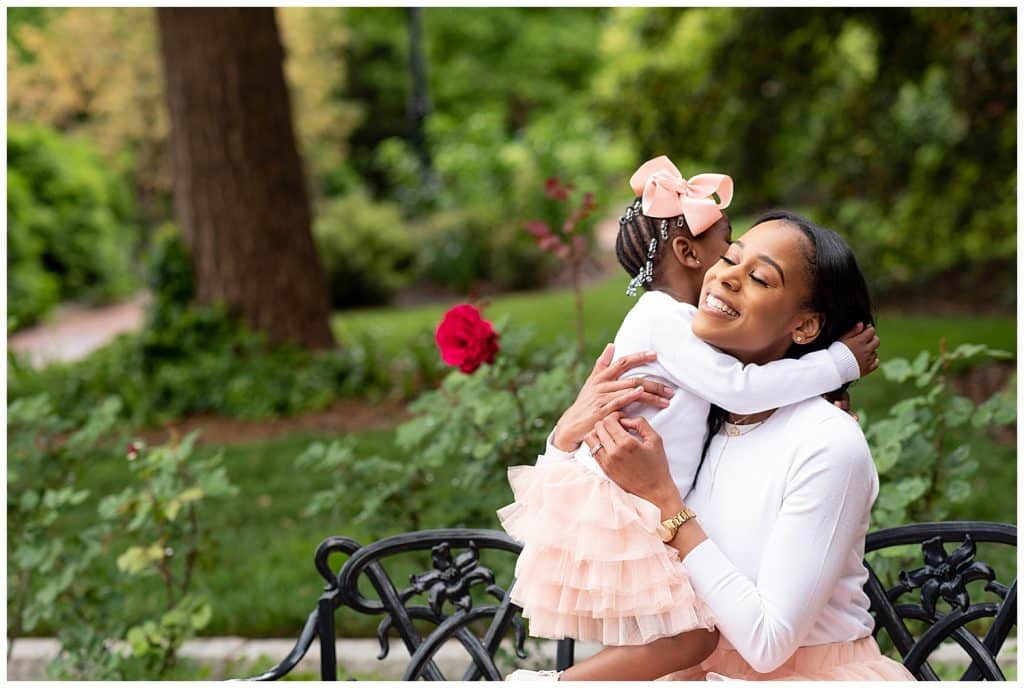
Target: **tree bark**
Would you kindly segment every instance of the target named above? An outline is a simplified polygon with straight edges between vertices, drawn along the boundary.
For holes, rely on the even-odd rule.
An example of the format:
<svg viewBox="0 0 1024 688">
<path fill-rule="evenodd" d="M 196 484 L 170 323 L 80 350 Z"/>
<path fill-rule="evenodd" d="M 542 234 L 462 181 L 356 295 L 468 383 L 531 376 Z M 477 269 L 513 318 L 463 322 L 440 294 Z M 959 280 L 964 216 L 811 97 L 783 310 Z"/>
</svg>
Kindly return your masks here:
<svg viewBox="0 0 1024 688">
<path fill-rule="evenodd" d="M 290 341 L 312 349 L 334 344 L 329 325 L 330 308 L 327 285 L 311 233 L 310 205 L 292 123 L 290 98 L 283 76 L 283 53 L 273 8 L 156 8 L 169 113 L 174 170 L 174 211 L 192 255 L 198 301 L 203 304 L 224 303 L 253 329 L 264 332 L 272 344 Z"/>
</svg>

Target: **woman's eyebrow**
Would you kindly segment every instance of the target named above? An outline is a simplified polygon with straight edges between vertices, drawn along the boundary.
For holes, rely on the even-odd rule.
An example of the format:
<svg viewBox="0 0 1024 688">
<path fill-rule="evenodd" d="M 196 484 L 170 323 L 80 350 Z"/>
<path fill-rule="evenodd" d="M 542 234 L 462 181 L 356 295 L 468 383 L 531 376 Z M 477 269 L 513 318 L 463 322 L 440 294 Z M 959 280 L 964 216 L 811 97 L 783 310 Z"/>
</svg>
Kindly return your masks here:
<svg viewBox="0 0 1024 688">
<path fill-rule="evenodd" d="M 769 264 L 776 269 L 780 276 L 783 286 L 785 283 L 784 271 L 779 264 L 766 254 L 758 254 L 758 258 Z M 745 248 L 745 244 L 739 240 L 735 240 L 729 243 L 739 246 L 741 248 Z"/>
</svg>

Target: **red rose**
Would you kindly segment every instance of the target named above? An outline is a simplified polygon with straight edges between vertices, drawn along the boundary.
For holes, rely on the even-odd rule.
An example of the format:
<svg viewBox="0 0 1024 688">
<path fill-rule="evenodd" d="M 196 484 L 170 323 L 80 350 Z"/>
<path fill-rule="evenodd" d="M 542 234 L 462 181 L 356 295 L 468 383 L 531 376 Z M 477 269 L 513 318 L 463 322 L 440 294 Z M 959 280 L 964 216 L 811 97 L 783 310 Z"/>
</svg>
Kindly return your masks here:
<svg viewBox="0 0 1024 688">
<path fill-rule="evenodd" d="M 480 312 L 473 306 L 468 304 L 460 304 L 447 311 L 436 329 L 435 338 L 445 364 L 458 367 L 463 373 L 472 373 L 484 362 L 493 364 L 495 356 L 499 350 L 498 337 L 490 322 L 482 319 Z"/>
</svg>

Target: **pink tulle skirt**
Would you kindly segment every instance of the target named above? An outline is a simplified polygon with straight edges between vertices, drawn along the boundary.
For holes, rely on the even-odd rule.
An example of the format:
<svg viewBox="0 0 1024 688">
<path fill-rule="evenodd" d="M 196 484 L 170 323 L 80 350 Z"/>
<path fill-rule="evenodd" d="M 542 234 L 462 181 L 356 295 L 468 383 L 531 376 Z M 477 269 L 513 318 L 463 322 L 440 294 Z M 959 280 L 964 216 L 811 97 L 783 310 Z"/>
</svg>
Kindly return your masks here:
<svg viewBox="0 0 1024 688">
<path fill-rule="evenodd" d="M 695 595 L 675 550 L 665 545 L 655 531 L 661 520 L 656 506 L 627 492 L 575 460 L 509 467 L 508 476 L 516 501 L 497 511 L 501 524 L 510 535 L 524 545 L 515 568 L 516 580 L 510 594 L 512 602 L 522 608 L 532 636 L 556 639 L 568 638 L 607 645 L 639 645 L 692 630 L 714 628 L 714 617 Z"/>
<path fill-rule="evenodd" d="M 701 681 L 722 681 L 733 680 L 756 681 L 770 680 L 779 681 L 916 681 L 915 677 L 901 664 L 883 655 L 873 637 L 869 636 L 857 640 L 814 646 L 801 647 L 779 668 L 769 673 L 757 673 L 735 649 L 727 649 L 720 643 L 717 649 L 699 665 L 669 675 L 658 680 Z"/>
</svg>

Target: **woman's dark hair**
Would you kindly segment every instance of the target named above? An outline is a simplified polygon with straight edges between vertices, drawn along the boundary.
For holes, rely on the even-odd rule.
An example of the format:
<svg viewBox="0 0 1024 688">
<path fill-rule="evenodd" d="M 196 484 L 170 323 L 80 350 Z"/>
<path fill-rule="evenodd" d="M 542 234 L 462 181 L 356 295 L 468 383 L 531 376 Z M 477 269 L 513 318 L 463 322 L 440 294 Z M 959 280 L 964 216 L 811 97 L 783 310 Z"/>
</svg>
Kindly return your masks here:
<svg viewBox="0 0 1024 688">
<path fill-rule="evenodd" d="M 782 221 L 803 233 L 807 240 L 804 244 L 805 266 L 810 286 L 806 307 L 822 316 L 821 330 L 814 340 L 806 344 L 791 344 L 784 357 L 797 359 L 807 353 L 828 348 L 859 322 L 868 325 L 874 323 L 869 292 L 852 250 L 836 232 L 816 225 L 802 215 L 782 210 L 767 212 L 757 219 L 753 226 L 772 221 Z M 703 462 L 712 439 L 725 422 L 726 411 L 713 405 L 708 418 L 708 427 L 698 471 Z M 848 389 L 849 382 L 826 396 L 831 402 L 836 400 Z"/>
<path fill-rule="evenodd" d="M 636 197 L 620 219 L 620 226 L 616 241 L 616 255 L 620 264 L 633 279 L 644 270 L 648 260 L 652 240 L 657 241 L 653 259 L 651 257 L 652 281 L 641 284 L 646 289 L 650 289 L 657 280 L 658 267 L 662 256 L 674 237 L 681 236 L 692 241 L 697 240 L 691 232 L 683 216 L 662 219 L 647 216 L 641 213 L 641 199 Z M 721 221 L 729 222 L 724 213 Z"/>
</svg>

